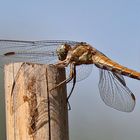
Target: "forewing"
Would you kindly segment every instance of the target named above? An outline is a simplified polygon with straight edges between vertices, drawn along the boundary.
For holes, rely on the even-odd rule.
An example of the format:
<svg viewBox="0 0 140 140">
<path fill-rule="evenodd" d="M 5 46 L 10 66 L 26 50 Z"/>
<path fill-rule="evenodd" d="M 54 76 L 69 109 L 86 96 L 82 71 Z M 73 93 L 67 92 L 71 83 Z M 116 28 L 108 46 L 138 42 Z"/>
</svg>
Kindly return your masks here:
<svg viewBox="0 0 140 140">
<path fill-rule="evenodd" d="M 0 40 L 0 56 L 1 62 L 5 64 L 5 63 L 20 62 L 28 62 L 32 63 L 47 64 L 51 61 L 57 59 L 56 51 L 57 47 L 66 43 L 70 45 L 74 45 L 78 43 L 79 42 L 72 41 L 60 40 L 56 40 L 48 41 L 50 40 L 44 41 L 27 41 L 9 40 Z"/>
<path fill-rule="evenodd" d="M 111 107 L 120 111 L 127 112 L 132 112 L 135 106 L 135 97 L 134 95 L 126 85 L 124 79 L 121 75 L 117 74 L 117 77 L 115 72 L 115 74 L 112 72 L 106 70 L 100 69 L 100 73 L 99 88 L 100 95 L 105 104 Z"/>
</svg>

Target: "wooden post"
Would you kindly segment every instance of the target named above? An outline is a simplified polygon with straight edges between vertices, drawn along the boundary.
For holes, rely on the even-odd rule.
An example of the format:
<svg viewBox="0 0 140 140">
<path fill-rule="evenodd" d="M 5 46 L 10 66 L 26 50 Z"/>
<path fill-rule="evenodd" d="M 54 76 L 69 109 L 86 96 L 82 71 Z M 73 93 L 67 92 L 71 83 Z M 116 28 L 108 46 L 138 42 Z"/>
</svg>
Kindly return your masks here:
<svg viewBox="0 0 140 140">
<path fill-rule="evenodd" d="M 68 131 L 68 114 L 66 98 L 67 97 L 66 90 L 66 86 L 65 84 L 55 89 L 50 92 L 49 90 L 57 85 L 57 84 L 65 79 L 65 70 L 61 68 L 57 68 L 51 65 L 51 66 L 32 64 L 23 64 L 17 63 L 19 64 L 10 64 L 5 66 L 5 86 L 6 114 L 7 140 L 40 140 L 38 139 L 45 140 L 69 140 Z"/>
</svg>

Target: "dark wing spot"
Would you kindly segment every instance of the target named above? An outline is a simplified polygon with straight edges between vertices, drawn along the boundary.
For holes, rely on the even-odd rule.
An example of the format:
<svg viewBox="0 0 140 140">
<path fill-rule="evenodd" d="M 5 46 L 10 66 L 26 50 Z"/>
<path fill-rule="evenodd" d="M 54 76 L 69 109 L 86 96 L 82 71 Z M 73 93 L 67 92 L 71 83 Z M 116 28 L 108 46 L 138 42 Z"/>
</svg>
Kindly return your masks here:
<svg viewBox="0 0 140 140">
<path fill-rule="evenodd" d="M 9 52 L 7 53 L 3 54 L 6 56 L 15 55 L 15 52 Z"/>
</svg>

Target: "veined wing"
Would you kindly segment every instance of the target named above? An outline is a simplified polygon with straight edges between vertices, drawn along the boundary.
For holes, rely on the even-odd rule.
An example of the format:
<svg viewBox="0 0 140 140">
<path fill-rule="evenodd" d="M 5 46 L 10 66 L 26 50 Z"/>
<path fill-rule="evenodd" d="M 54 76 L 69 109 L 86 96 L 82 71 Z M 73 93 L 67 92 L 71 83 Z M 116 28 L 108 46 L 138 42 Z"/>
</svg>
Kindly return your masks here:
<svg viewBox="0 0 140 140">
<path fill-rule="evenodd" d="M 51 61 L 52 60 L 57 59 L 56 50 L 57 47 L 66 43 L 70 45 L 74 45 L 78 44 L 78 42 L 72 41 L 63 40 L 59 40 L 35 41 L 27 41 L 9 40 L 0 40 L 0 56 L 1 62 L 5 64 L 5 63 L 18 62 L 29 62 L 34 63 L 45 64 Z"/>
<path fill-rule="evenodd" d="M 76 66 L 76 82 L 79 82 L 85 79 L 90 75 L 92 71 L 93 65 L 80 65 Z M 66 67 L 66 76 L 69 77 L 70 73 L 70 67 L 68 67 L 70 66 Z M 71 80 L 70 83 L 73 83 L 73 80 Z"/>
<path fill-rule="evenodd" d="M 99 87 L 100 95 L 105 104 L 120 111 L 126 112 L 130 112 L 134 109 L 135 105 L 135 97 L 134 95 L 126 85 L 126 84 L 122 75 L 117 74 L 106 70 L 100 69 L 100 74 Z"/>
</svg>

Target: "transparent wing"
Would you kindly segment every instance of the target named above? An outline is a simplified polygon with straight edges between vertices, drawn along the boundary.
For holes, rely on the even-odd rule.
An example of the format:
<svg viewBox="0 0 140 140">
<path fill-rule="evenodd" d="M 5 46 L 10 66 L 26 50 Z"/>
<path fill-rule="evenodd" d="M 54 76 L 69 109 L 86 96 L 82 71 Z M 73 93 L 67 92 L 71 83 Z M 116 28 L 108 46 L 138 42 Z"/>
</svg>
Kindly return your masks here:
<svg viewBox="0 0 140 140">
<path fill-rule="evenodd" d="M 76 66 L 76 82 L 78 82 L 85 79 L 90 75 L 92 71 L 93 65 L 92 64 L 90 65 L 80 65 Z M 66 67 L 66 77 L 69 77 L 70 71 L 70 67 Z M 73 83 L 73 79 L 72 81 L 69 82 L 72 83 Z"/>
<path fill-rule="evenodd" d="M 74 45 L 79 43 L 74 41 L 59 40 L 55 40 L 49 41 L 50 40 L 44 41 L 27 41 L 9 40 L 0 40 L 0 58 L 1 62 L 5 64 L 5 63 L 20 62 L 26 62 L 35 63 L 44 64 L 48 63 L 53 60 L 56 59 L 57 59 L 56 50 L 56 48 L 60 45 L 62 45 L 66 43 L 70 45 Z"/>
<path fill-rule="evenodd" d="M 129 89 L 126 85 L 125 81 L 122 75 L 116 74 L 116 73 L 101 69 L 100 70 L 100 74 L 99 87 L 100 95 L 105 104 L 111 107 L 120 111 L 126 112 L 130 112 L 134 109 L 135 105 L 135 97 L 134 95 Z"/>
<path fill-rule="evenodd" d="M 117 73 L 113 72 L 112 74 L 118 79 L 116 80 L 120 80 L 118 81 L 125 86 L 126 86 L 126 84 L 125 80 L 123 76 Z"/>
</svg>

